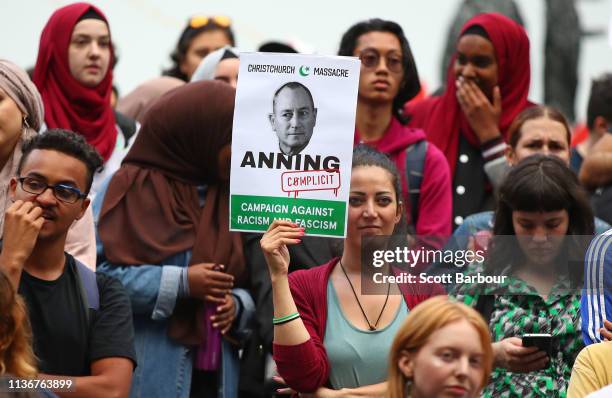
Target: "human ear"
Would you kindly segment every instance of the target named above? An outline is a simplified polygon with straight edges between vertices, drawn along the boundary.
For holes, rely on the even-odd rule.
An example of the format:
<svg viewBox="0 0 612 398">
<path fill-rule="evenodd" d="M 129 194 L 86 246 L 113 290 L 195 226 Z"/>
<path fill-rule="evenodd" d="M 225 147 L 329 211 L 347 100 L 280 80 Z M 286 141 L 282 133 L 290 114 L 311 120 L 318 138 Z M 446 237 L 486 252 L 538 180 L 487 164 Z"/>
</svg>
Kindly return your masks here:
<svg viewBox="0 0 612 398">
<path fill-rule="evenodd" d="M 272 130 L 275 131 L 275 117 L 273 113 L 270 113 L 268 116 L 269 121 L 271 125 Z"/>
<path fill-rule="evenodd" d="M 510 166 L 512 166 L 516 164 L 516 155 L 514 150 L 509 144 L 506 149 L 505 156 L 507 161 Z"/>
<path fill-rule="evenodd" d="M 89 198 L 85 198 L 82 203 L 80 211 L 76 218 L 76 220 L 78 220 L 82 218 L 85 214 L 86 211 L 90 204 L 90 200 Z"/>
<path fill-rule="evenodd" d="M 178 63 L 179 69 L 183 74 L 187 75 L 187 68 L 186 61 L 188 49 L 187 50 L 182 58 Z"/>
<path fill-rule="evenodd" d="M 395 224 L 398 224 L 400 221 L 404 210 L 404 206 L 403 202 L 399 201 L 397 205 L 395 220 Z"/>
<path fill-rule="evenodd" d="M 15 199 L 17 184 L 17 179 L 14 177 L 10 179 L 9 186 L 9 196 L 12 202 L 13 201 L 14 203 Z"/>
<path fill-rule="evenodd" d="M 593 126 L 592 133 L 593 133 L 600 137 L 607 133 L 609 128 L 612 124 L 606 120 L 603 116 L 596 116 L 593 122 Z"/>
<path fill-rule="evenodd" d="M 399 369 L 402 373 L 407 379 L 412 379 L 414 375 L 414 359 L 413 355 L 406 350 L 402 350 L 402 352 L 398 361 L 397 365 Z"/>
</svg>

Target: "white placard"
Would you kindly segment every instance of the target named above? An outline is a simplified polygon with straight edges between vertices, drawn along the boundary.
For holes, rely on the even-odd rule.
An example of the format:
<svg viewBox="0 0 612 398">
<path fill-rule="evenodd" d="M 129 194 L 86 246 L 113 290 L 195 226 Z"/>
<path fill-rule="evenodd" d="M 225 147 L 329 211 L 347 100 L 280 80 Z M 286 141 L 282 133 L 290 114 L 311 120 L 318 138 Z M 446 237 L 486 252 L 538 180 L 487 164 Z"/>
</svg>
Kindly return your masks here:
<svg viewBox="0 0 612 398">
<path fill-rule="evenodd" d="M 230 229 L 234 231 L 265 231 L 274 219 L 287 219 L 304 227 L 307 234 L 322 236 L 344 237 L 346 233 L 346 220 L 355 128 L 355 118 L 360 66 L 358 58 L 349 57 L 259 53 L 241 53 L 238 85 L 236 96 L 233 128 L 230 195 Z"/>
</svg>

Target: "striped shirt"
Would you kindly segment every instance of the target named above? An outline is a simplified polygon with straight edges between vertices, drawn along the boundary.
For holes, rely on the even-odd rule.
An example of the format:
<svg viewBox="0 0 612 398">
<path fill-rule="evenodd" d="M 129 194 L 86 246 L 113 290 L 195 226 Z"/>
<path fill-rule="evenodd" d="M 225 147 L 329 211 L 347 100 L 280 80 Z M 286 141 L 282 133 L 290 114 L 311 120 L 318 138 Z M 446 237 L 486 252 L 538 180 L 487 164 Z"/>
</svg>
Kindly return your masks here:
<svg viewBox="0 0 612 398">
<path fill-rule="evenodd" d="M 593 239 L 586 254 L 584 272 L 584 287 L 581 300 L 582 330 L 583 338 L 586 345 L 603 341 L 599 331 L 603 326 L 603 319 L 612 320 L 612 228 L 604 233 L 598 236 Z"/>
</svg>

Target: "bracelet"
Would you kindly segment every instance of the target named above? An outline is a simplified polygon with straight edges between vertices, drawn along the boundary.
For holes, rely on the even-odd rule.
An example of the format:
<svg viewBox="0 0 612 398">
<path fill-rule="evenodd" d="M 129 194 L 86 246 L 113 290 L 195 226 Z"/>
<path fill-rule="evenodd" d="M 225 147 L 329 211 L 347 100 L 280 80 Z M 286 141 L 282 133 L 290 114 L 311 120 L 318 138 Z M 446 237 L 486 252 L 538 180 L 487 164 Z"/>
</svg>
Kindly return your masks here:
<svg viewBox="0 0 612 398">
<path fill-rule="evenodd" d="M 275 325 L 279 325 L 287 323 L 296 319 L 300 318 L 300 314 L 297 312 L 294 313 L 286 316 L 275 318 L 273 318 L 273 324 Z"/>
</svg>

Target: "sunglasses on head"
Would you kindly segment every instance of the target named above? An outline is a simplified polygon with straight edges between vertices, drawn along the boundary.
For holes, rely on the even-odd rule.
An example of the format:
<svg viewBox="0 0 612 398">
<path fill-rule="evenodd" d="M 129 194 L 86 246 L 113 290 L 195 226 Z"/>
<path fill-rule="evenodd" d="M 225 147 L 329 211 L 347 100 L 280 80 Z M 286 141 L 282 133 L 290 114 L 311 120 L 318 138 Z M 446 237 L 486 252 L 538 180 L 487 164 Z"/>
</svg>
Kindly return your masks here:
<svg viewBox="0 0 612 398">
<path fill-rule="evenodd" d="M 197 15 L 189 18 L 189 26 L 194 29 L 200 28 L 210 24 L 224 28 L 228 28 L 231 24 L 231 20 L 229 17 L 221 15 L 217 16 L 211 16 Z"/>
</svg>

